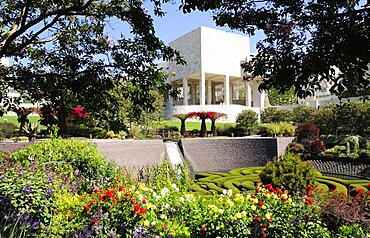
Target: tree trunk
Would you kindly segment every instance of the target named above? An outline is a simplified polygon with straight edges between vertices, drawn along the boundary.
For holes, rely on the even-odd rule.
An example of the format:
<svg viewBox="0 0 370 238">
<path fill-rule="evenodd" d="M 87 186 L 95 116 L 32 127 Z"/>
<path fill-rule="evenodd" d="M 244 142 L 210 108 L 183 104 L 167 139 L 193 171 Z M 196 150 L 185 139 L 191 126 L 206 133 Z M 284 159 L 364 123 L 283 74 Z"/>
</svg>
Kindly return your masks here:
<svg viewBox="0 0 370 238">
<path fill-rule="evenodd" d="M 216 136 L 217 135 L 216 128 L 215 120 L 212 120 L 211 130 L 211 134 L 214 136 Z"/>
<path fill-rule="evenodd" d="M 181 121 L 181 127 L 180 132 L 183 137 L 186 133 L 186 129 L 185 122 L 186 119 L 182 120 Z"/>
<path fill-rule="evenodd" d="M 62 110 L 58 111 L 58 120 L 59 134 L 62 138 L 66 137 L 68 134 L 68 132 L 66 120 L 67 115 L 66 111 Z"/>
<path fill-rule="evenodd" d="M 206 118 L 201 118 L 202 122 L 201 123 L 201 127 L 200 136 L 203 137 L 207 136 L 207 135 L 206 120 L 205 122 Z"/>
</svg>

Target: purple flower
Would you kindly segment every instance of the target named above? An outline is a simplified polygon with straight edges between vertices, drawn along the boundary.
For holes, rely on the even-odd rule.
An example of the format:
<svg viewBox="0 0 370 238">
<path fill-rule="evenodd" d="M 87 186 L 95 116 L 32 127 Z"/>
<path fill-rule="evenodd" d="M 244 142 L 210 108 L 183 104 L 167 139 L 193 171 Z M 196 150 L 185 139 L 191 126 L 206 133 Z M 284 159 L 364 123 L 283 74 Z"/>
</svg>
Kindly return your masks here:
<svg viewBox="0 0 370 238">
<path fill-rule="evenodd" d="M 27 195 L 31 193 L 31 188 L 30 184 L 27 184 L 22 192 L 23 192 L 24 195 Z"/>
<path fill-rule="evenodd" d="M 79 174 L 79 170 L 78 169 L 73 172 L 73 176 L 77 177 Z"/>
<path fill-rule="evenodd" d="M 54 179 L 54 176 L 52 176 L 48 178 L 47 183 L 51 183 Z"/>
<path fill-rule="evenodd" d="M 45 196 L 52 197 L 53 193 L 53 189 L 49 188 L 51 189 L 47 189 L 45 193 Z"/>
</svg>

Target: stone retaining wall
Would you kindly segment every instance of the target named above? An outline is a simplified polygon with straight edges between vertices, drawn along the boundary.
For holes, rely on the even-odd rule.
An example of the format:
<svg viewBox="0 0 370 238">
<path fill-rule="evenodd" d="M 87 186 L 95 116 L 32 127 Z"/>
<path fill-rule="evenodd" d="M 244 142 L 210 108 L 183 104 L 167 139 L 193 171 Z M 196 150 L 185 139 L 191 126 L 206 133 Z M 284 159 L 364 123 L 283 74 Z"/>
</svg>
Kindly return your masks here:
<svg viewBox="0 0 370 238">
<path fill-rule="evenodd" d="M 274 157 L 278 155 L 278 147 L 276 138 L 201 138 L 193 139 L 181 139 L 180 146 L 184 153 L 185 158 L 191 166 L 194 172 L 225 171 L 237 168 L 255 166 L 263 166 Z"/>
</svg>

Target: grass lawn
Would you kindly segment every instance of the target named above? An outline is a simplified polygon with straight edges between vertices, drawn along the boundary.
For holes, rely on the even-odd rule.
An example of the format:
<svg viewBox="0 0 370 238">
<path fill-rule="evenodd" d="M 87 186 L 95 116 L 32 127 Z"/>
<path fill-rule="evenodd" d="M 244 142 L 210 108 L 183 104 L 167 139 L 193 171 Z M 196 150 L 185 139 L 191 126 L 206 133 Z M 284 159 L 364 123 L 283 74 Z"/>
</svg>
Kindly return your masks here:
<svg viewBox="0 0 370 238">
<path fill-rule="evenodd" d="M 189 131 L 196 129 L 200 130 L 201 126 L 201 121 L 186 121 L 186 130 Z M 181 125 L 180 121 L 175 121 L 165 120 L 164 123 L 165 125 L 170 126 L 177 126 L 180 130 L 180 125 Z M 216 127 L 222 127 L 226 125 L 236 126 L 236 123 L 222 122 L 217 122 L 216 120 Z M 206 120 L 207 130 L 211 130 L 211 122 Z"/>
<path fill-rule="evenodd" d="M 3 123 L 5 118 L 6 119 L 8 120 L 7 123 L 11 123 L 17 126 L 18 128 L 19 126 L 19 122 L 17 120 L 17 116 L 15 115 L 5 115 L 1 117 L 0 118 L 0 123 Z M 38 116 L 28 116 L 28 118 L 30 121 L 31 122 L 39 122 L 37 121 L 41 118 Z"/>
</svg>

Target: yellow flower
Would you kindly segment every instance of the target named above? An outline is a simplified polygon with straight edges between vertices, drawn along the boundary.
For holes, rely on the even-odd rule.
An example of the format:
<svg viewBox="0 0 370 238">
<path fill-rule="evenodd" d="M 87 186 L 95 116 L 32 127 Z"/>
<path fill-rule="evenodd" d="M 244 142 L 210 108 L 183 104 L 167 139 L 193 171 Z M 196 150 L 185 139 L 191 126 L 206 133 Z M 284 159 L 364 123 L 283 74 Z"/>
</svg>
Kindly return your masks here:
<svg viewBox="0 0 370 238">
<path fill-rule="evenodd" d="M 264 205 L 260 208 L 265 209 L 266 209 L 266 206 Z"/>
<path fill-rule="evenodd" d="M 292 198 L 288 198 L 287 202 L 288 201 L 290 204 L 292 202 Z"/>
<path fill-rule="evenodd" d="M 244 211 L 242 211 L 241 214 L 243 217 L 246 217 L 247 213 Z"/>
<path fill-rule="evenodd" d="M 151 223 L 147 220 L 145 220 L 143 224 L 145 225 L 143 226 L 149 226 L 150 224 Z"/>
<path fill-rule="evenodd" d="M 254 212 L 255 211 L 257 207 L 254 205 L 252 205 L 251 208 Z"/>
<path fill-rule="evenodd" d="M 281 197 L 283 200 L 287 200 L 288 199 L 288 195 L 284 193 L 284 194 L 281 195 Z"/>
<path fill-rule="evenodd" d="M 241 219 L 242 218 L 242 214 L 240 213 L 236 213 L 235 216 L 237 219 Z"/>
<path fill-rule="evenodd" d="M 227 204 L 232 207 L 233 205 L 234 207 L 234 202 L 230 200 L 227 200 Z"/>
<path fill-rule="evenodd" d="M 218 212 L 221 214 L 225 213 L 224 212 L 224 210 L 222 209 L 218 209 Z"/>
<path fill-rule="evenodd" d="M 268 193 L 264 196 L 266 196 L 266 198 L 270 199 L 271 198 L 271 194 L 269 193 Z"/>
<path fill-rule="evenodd" d="M 267 214 L 266 212 L 265 217 L 268 221 L 271 217 L 272 216 L 268 213 Z"/>
</svg>

